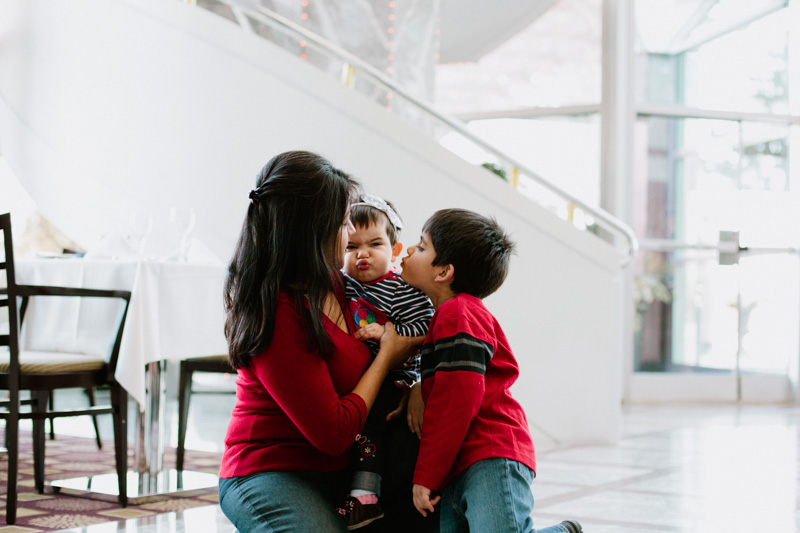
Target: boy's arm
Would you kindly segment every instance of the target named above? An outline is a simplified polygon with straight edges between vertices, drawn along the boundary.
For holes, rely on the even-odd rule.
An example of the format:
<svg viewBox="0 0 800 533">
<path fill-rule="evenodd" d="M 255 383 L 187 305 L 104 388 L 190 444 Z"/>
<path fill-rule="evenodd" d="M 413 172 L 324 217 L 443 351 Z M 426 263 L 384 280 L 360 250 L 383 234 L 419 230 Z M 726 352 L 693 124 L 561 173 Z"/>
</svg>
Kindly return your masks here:
<svg viewBox="0 0 800 533">
<path fill-rule="evenodd" d="M 470 425 L 480 408 L 485 390 L 485 370 L 493 354 L 492 346 L 465 333 L 459 333 L 453 336 L 437 339 L 434 344 L 428 344 L 423 347 L 422 362 L 423 391 L 429 387 L 426 397 L 420 449 L 413 479 L 414 483 L 433 490 L 438 490 L 452 467 L 463 443 Z"/>
<path fill-rule="evenodd" d="M 418 438 L 421 438 L 422 432 L 422 425 L 424 414 L 425 406 L 421 391 L 421 383 L 417 382 L 410 388 L 407 410 L 407 420 L 410 430 L 415 433 Z"/>
</svg>

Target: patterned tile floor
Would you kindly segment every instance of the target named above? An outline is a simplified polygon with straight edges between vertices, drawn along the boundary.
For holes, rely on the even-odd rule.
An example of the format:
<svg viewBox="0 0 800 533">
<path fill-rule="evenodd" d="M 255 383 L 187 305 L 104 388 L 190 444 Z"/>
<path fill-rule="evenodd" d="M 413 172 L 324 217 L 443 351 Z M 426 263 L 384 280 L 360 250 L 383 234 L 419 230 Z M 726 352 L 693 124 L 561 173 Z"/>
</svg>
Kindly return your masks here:
<svg viewBox="0 0 800 533">
<path fill-rule="evenodd" d="M 91 514 L 103 523 L 96 526 L 104 530 L 136 532 L 137 521 L 145 517 L 161 517 L 167 521 L 159 531 L 177 531 L 174 525 L 176 512 L 166 512 L 197 507 L 215 508 L 217 500 L 215 490 L 197 492 L 189 498 L 176 498 L 169 502 L 159 502 L 120 509 L 117 505 L 78 497 L 61 497 L 54 505 L 69 506 L 63 514 Z M 191 462 L 195 470 L 215 473 L 218 469 L 218 453 L 222 451 L 222 440 L 234 399 L 233 395 L 193 395 L 187 439 L 187 464 Z M 93 439 L 80 444 L 71 442 L 67 452 L 61 452 L 59 445 L 70 436 L 94 438 L 94 429 L 89 416 L 56 420 L 57 441 L 48 441 L 46 448 L 46 480 L 68 477 L 59 472 L 65 468 L 58 461 L 66 453 L 71 462 L 85 455 L 86 460 L 82 462 L 86 472 L 93 471 L 100 472 L 113 471 L 113 442 L 107 442 L 105 447 L 109 456 L 99 459 Z M 21 510 L 19 523 L 15 526 L 6 526 L 2 516 L 5 505 L 5 486 L 0 488 L 0 533 L 31 533 L 37 531 L 53 531 L 57 526 L 56 522 L 42 522 L 38 528 L 30 523 L 33 519 L 21 519 L 25 511 Z M 197 387 L 218 390 L 232 390 L 232 383 L 225 375 L 199 374 Z M 82 392 L 59 391 L 56 396 L 56 407 L 84 406 L 87 401 Z M 167 426 L 172 432 L 167 444 L 174 447 L 177 439 L 177 401 L 167 402 Z M 113 439 L 111 416 L 101 416 L 99 420 L 101 437 L 105 440 Z M 50 505 L 45 499 L 52 498 L 46 494 L 42 496 L 31 494 L 31 498 L 42 498 L 41 502 L 29 505 L 35 513 L 39 507 Z M 75 528 L 69 521 L 75 517 L 64 516 L 61 528 Z M 164 462 L 168 466 L 174 465 L 174 451 L 170 450 Z M 129 443 L 133 443 L 135 424 L 130 423 Z M 185 531 L 215 531 L 206 527 L 196 527 Z M 21 430 L 30 429 L 30 422 L 22 421 Z M 5 456 L 0 456 L 3 463 L 0 478 L 5 474 Z M 103 402 L 104 391 L 98 391 L 98 401 Z M 132 403 L 129 413 L 132 419 L 135 407 Z M 40 516 L 41 520 L 51 520 L 51 516 Z M 203 416 L 193 417 L 193 413 L 202 413 Z M 32 478 L 32 461 L 29 470 Z M 59 514 L 50 510 L 53 516 Z M 21 462 L 20 469 L 26 468 Z M 78 531 L 87 529 L 81 526 Z M 231 527 L 222 530 L 231 531 Z"/>
<path fill-rule="evenodd" d="M 15 526 L 0 526 L 0 532 L 14 531 L 47 532 L 161 514 L 171 511 L 181 511 L 191 508 L 213 505 L 218 501 L 216 488 L 195 489 L 166 497 L 162 500 L 145 503 L 120 509 L 115 497 L 109 496 L 104 500 L 72 496 L 63 491 L 57 492 L 48 484 L 55 480 L 80 479 L 74 488 L 86 490 L 91 486 L 96 492 L 100 478 L 96 475 L 114 472 L 115 466 L 112 441 L 103 441 L 103 450 L 98 450 L 94 439 L 57 434 L 56 439 L 46 441 L 45 491 L 40 495 L 34 490 L 32 447 L 31 433 L 23 430 L 20 434 L 20 450 L 18 480 L 17 519 Z M 187 450 L 185 462 L 187 470 L 194 472 L 202 472 L 213 481 L 219 468 L 220 453 Z M 4 482 L 0 487 L 0 524 L 5 513 L 7 487 Z M 7 459 L 0 452 L 0 479 L 7 480 Z M 174 464 L 175 452 L 172 448 L 166 452 L 165 463 Z M 108 477 L 116 490 L 116 475 L 110 474 Z M 129 469 L 133 463 L 133 448 L 129 452 Z M 129 490 L 135 490 L 134 483 L 129 485 Z"/>
<path fill-rule="evenodd" d="M 654 533 L 658 532 L 699 533 L 762 531 L 786 533 L 800 530 L 800 441 L 800 408 L 777 406 L 702 405 L 698 406 L 629 406 L 624 409 L 622 440 L 614 446 L 587 446 L 539 450 L 539 474 L 532 487 L 537 502 L 533 517 L 540 528 L 568 518 L 578 519 L 588 533 Z M 114 533 L 213 532 L 230 533 L 234 530 L 215 504 L 195 508 L 68 530 L 72 533 Z M 209 432 L 224 431 L 226 413 L 219 421 L 204 415 L 202 433 L 208 439 L 195 441 L 198 447 L 214 452 L 210 443 L 221 441 L 221 433 L 210 437 Z M 205 414 L 229 411 L 230 407 L 220 408 L 220 399 L 207 397 L 208 405 L 196 403 Z"/>
</svg>

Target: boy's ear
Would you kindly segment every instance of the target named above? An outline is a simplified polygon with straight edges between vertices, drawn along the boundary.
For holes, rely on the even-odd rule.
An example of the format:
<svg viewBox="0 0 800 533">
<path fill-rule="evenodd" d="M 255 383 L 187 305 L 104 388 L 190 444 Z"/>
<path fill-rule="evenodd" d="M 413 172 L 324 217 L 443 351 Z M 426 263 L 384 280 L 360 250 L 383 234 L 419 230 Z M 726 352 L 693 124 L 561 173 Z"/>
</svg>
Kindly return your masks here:
<svg viewBox="0 0 800 533">
<path fill-rule="evenodd" d="M 402 250 L 403 246 L 402 242 L 397 242 L 392 248 L 392 256 L 391 261 L 394 262 L 399 255 Z"/>
<path fill-rule="evenodd" d="M 438 268 L 440 269 L 433 281 L 443 283 L 452 281 L 454 273 L 454 266 L 451 264 L 447 264 Z"/>
</svg>

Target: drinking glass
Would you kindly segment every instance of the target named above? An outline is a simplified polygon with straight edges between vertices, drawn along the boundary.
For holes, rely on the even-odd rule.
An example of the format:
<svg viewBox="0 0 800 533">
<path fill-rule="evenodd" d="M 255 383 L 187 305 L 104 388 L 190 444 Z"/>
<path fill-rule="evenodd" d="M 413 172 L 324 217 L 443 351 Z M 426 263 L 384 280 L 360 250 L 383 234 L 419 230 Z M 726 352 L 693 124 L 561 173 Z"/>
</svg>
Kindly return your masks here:
<svg viewBox="0 0 800 533">
<path fill-rule="evenodd" d="M 148 235 L 152 232 L 154 223 L 151 213 L 133 210 L 129 216 L 129 238 L 132 244 L 132 248 L 141 256 L 144 252 Z"/>
<path fill-rule="evenodd" d="M 189 235 L 193 229 L 196 221 L 196 216 L 193 208 L 181 207 L 174 206 L 170 208 L 169 216 L 169 220 L 172 225 L 177 231 L 180 237 L 179 260 L 184 262 L 188 260 L 188 239 Z"/>
</svg>

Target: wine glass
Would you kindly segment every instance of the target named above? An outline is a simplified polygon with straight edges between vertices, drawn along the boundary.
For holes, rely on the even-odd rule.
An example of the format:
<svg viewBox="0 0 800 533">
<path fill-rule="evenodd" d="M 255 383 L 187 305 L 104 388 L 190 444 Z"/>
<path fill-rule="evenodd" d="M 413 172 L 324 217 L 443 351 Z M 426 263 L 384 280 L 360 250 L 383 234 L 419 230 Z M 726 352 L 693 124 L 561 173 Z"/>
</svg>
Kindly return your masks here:
<svg viewBox="0 0 800 533">
<path fill-rule="evenodd" d="M 194 227 L 196 221 L 196 217 L 194 209 L 190 208 L 174 206 L 170 208 L 169 216 L 169 220 L 172 225 L 177 231 L 180 236 L 179 260 L 185 262 L 188 260 L 188 237 Z"/>
<path fill-rule="evenodd" d="M 132 242 L 132 247 L 139 255 L 143 255 L 148 235 L 153 231 L 154 221 L 152 215 L 148 212 L 137 211 L 135 210 L 130 212 L 129 219 L 129 238 Z"/>
</svg>

